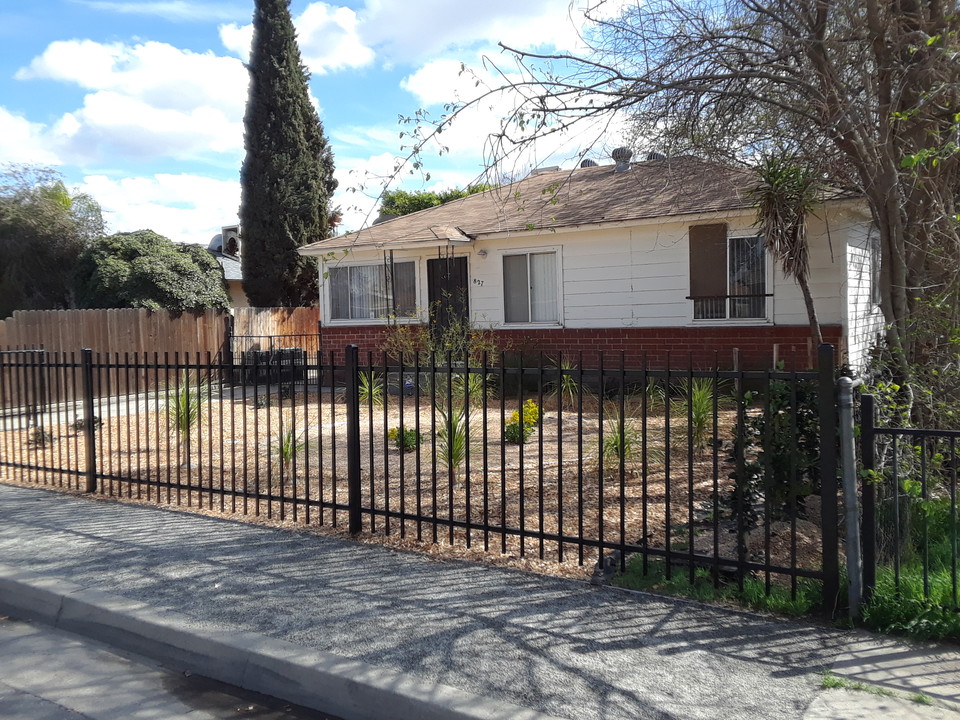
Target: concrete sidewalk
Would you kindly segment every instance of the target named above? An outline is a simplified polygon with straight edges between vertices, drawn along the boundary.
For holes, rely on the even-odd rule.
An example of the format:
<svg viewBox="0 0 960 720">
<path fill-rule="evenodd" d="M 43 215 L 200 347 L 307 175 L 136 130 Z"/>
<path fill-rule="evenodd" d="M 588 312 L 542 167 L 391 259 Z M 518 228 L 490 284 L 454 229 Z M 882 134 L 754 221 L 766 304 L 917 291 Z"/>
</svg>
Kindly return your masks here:
<svg viewBox="0 0 960 720">
<path fill-rule="evenodd" d="M 0 485 L 0 605 L 10 614 L 33 617 L 156 658 L 175 669 L 186 669 L 348 718 L 569 718 L 579 720 L 642 718 L 960 718 L 953 709 L 960 701 L 960 652 L 738 612 L 487 566 L 437 559 L 342 540 L 153 508 L 75 498 L 35 489 Z M 838 676 L 869 681 L 897 691 L 900 697 L 820 688 L 822 670 L 832 667 Z M 933 707 L 908 702 L 907 694 L 921 691 L 936 703 Z"/>
</svg>

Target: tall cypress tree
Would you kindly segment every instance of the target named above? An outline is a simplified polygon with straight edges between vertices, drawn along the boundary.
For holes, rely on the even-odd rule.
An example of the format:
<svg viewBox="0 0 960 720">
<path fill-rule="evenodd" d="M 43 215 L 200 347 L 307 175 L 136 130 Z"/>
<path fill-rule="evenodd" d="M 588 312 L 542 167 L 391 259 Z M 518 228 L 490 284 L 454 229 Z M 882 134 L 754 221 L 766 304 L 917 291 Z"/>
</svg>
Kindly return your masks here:
<svg viewBox="0 0 960 720">
<path fill-rule="evenodd" d="M 315 260 L 297 255 L 296 248 L 327 237 L 330 217 L 329 198 L 337 184 L 333 177 L 333 157 L 316 111 L 309 98 L 309 74 L 301 60 L 288 0 L 256 0 L 253 21 L 253 36 L 249 64 L 250 84 L 244 120 L 246 156 L 241 171 L 242 266 L 245 292 L 251 305 L 288 307 L 314 304 L 318 297 L 318 280 Z"/>
</svg>

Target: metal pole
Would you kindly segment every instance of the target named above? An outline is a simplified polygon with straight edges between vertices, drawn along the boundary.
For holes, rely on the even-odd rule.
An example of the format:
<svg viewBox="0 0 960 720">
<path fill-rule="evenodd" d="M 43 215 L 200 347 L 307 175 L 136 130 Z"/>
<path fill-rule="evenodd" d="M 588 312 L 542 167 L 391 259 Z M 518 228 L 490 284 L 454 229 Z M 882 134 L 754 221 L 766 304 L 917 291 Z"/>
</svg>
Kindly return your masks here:
<svg viewBox="0 0 960 720">
<path fill-rule="evenodd" d="M 821 344 L 818 350 L 819 382 L 819 408 L 821 432 L 820 448 L 822 515 L 822 545 L 824 614 L 827 619 L 833 619 L 839 592 L 839 545 L 837 529 L 838 502 L 835 389 L 833 345 Z"/>
<path fill-rule="evenodd" d="M 361 507 L 361 456 L 360 431 L 359 379 L 358 346 L 349 344 L 345 349 L 346 380 L 347 448 L 348 510 L 348 528 L 351 535 L 357 535 L 362 530 Z"/>
<path fill-rule="evenodd" d="M 85 492 L 90 493 L 97 492 L 97 477 L 96 444 L 95 440 L 96 422 L 94 407 L 93 369 L 92 354 L 92 349 L 85 347 L 82 351 L 82 365 L 84 422 L 86 465 L 86 475 Z"/>
<path fill-rule="evenodd" d="M 863 570 L 861 555 L 857 471 L 854 433 L 853 390 L 863 383 L 860 379 L 854 380 L 848 377 L 841 377 L 838 381 L 839 429 L 841 448 L 841 462 L 845 512 L 849 615 L 854 620 L 859 618 L 861 600 L 863 596 L 862 574 Z"/>
<path fill-rule="evenodd" d="M 875 469 L 875 422 L 876 416 L 874 396 L 865 394 L 861 398 L 861 459 L 863 468 L 868 477 L 863 484 L 861 492 L 862 506 L 861 541 L 863 572 L 861 603 L 866 603 L 870 601 L 876 578 L 876 488 L 873 473 Z"/>
</svg>

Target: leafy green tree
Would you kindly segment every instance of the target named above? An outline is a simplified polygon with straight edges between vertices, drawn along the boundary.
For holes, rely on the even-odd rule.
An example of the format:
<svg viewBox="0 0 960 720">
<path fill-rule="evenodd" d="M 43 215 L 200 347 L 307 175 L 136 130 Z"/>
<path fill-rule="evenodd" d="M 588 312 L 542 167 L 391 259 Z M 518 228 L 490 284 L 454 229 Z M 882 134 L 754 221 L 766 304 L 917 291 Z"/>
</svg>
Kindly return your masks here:
<svg viewBox="0 0 960 720">
<path fill-rule="evenodd" d="M 74 306 L 72 270 L 80 253 L 97 237 L 103 234 L 104 226 L 100 206 L 88 195 L 80 193 L 71 194 L 58 173 L 51 170 L 24 166 L 7 166 L 0 174 L 0 320 L 18 309 L 66 309 Z"/>
<path fill-rule="evenodd" d="M 296 248 L 327 237 L 338 214 L 329 208 L 329 200 L 337 184 L 333 176 L 333 156 L 309 93 L 309 74 L 302 63 L 287 0 L 256 0 L 253 22 L 253 39 L 248 67 L 250 79 L 248 99 L 244 118 L 246 155 L 241 171 L 241 196 L 240 218 L 243 229 L 242 261 L 245 292 L 252 306 L 301 306 L 315 303 L 318 295 L 318 276 L 315 260 L 298 255 Z"/>
<path fill-rule="evenodd" d="M 176 312 L 197 312 L 209 308 L 226 309 L 230 304 L 222 269 L 210 253 L 199 245 L 179 245 L 149 229 L 134 232 L 120 233 L 99 239 L 82 253 L 76 267 L 76 291 L 78 306 L 86 308 L 146 308 L 152 310 L 164 309 Z"/>
<path fill-rule="evenodd" d="M 468 185 L 466 189 L 455 188 L 439 192 L 425 191 L 419 191 L 409 192 L 402 190 L 387 191 L 383 193 L 380 212 L 385 215 L 401 216 L 439 205 L 477 193 L 492 189 L 493 185 L 482 183 Z"/>
</svg>

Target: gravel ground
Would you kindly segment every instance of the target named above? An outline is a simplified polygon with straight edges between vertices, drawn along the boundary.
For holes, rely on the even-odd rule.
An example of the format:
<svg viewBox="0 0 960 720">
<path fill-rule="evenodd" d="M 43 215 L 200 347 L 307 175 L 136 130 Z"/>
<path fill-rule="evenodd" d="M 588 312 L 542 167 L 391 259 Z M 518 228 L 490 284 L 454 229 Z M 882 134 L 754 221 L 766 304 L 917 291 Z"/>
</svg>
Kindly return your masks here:
<svg viewBox="0 0 960 720">
<path fill-rule="evenodd" d="M 827 627 L 714 608 L 514 570 L 431 557 L 378 546 L 148 507 L 73 497 L 37 489 L 0 485 L 0 555 L 5 563 L 177 611 L 215 627 L 236 627 L 312 647 L 577 720 L 625 718 L 800 718 L 820 691 L 820 672 L 859 635 Z"/>
</svg>

